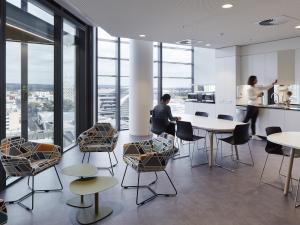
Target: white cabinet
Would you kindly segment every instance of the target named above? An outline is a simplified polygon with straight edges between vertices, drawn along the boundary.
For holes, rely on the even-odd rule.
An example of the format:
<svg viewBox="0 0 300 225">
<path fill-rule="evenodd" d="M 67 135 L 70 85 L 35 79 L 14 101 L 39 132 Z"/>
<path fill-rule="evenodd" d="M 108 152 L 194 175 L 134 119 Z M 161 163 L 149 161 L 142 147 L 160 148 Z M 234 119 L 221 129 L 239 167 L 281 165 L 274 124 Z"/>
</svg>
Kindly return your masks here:
<svg viewBox="0 0 300 225">
<path fill-rule="evenodd" d="M 277 52 L 272 52 L 274 53 L 259 54 L 255 55 L 243 56 L 241 58 L 241 85 L 246 84 L 247 84 L 248 77 L 251 75 L 255 75 L 258 79 L 258 83 L 261 85 L 268 85 L 277 79 Z"/>
<path fill-rule="evenodd" d="M 211 104 L 195 102 L 185 102 L 185 113 L 188 114 L 195 115 L 195 112 L 199 111 L 208 113 L 209 115 L 209 117 L 216 117 L 216 108 L 215 104 Z"/>
<path fill-rule="evenodd" d="M 267 85 L 271 84 L 274 80 L 278 79 L 278 84 L 291 84 L 295 83 L 295 68 L 297 72 L 297 65 L 295 62 L 295 50 L 284 50 L 282 51 L 278 51 L 269 53 L 250 55 L 241 56 L 241 84 L 246 84 L 247 80 L 250 75 L 256 75 L 258 79 L 258 84 L 263 85 Z"/>
<path fill-rule="evenodd" d="M 299 118 L 300 114 L 300 111 L 286 110 L 285 111 L 285 125 L 283 129 L 285 131 L 296 131 L 300 132 L 300 122 Z"/>
<path fill-rule="evenodd" d="M 260 108 L 259 110 L 259 114 L 256 125 L 256 129 L 257 135 L 266 136 L 265 128 L 268 127 L 273 126 L 277 126 L 281 127 L 283 131 L 296 131 L 300 132 L 300 122 L 299 118 L 300 114 L 300 111 L 288 110 L 280 109 Z"/>
<path fill-rule="evenodd" d="M 251 72 L 251 57 L 249 56 L 242 56 L 241 59 L 241 70 L 240 85 L 244 85 L 247 84 L 248 78 L 250 76 Z"/>
<path fill-rule="evenodd" d="M 278 59 L 278 83 L 281 84 L 294 84 L 295 80 L 295 50 L 293 49 L 289 50 L 277 51 Z"/>
<path fill-rule="evenodd" d="M 265 59 L 264 74 L 264 84 L 266 85 L 270 84 L 277 79 L 277 53 L 275 52 L 271 53 L 268 53 L 264 55 Z"/>
<path fill-rule="evenodd" d="M 185 113 L 188 114 L 192 114 L 193 110 L 193 105 L 196 103 L 192 102 L 185 102 Z"/>
<path fill-rule="evenodd" d="M 266 133 L 265 128 L 267 127 L 274 126 L 278 126 L 284 129 L 285 123 L 285 111 L 287 110 L 276 109 L 260 108 L 259 110 L 259 114 L 256 125 L 256 129 L 257 135 L 266 136 Z"/>
<path fill-rule="evenodd" d="M 264 54 L 259 54 L 257 55 L 252 55 L 250 56 L 250 60 L 252 63 L 250 72 L 251 72 L 248 76 L 253 75 L 257 76 L 258 82 L 260 84 L 265 84 L 264 72 L 265 62 L 265 58 Z"/>
<path fill-rule="evenodd" d="M 216 61 L 217 68 L 216 87 L 216 114 L 222 114 L 235 115 L 236 97 L 237 64 L 237 59 L 236 55 L 231 57 L 217 58 Z"/>
</svg>

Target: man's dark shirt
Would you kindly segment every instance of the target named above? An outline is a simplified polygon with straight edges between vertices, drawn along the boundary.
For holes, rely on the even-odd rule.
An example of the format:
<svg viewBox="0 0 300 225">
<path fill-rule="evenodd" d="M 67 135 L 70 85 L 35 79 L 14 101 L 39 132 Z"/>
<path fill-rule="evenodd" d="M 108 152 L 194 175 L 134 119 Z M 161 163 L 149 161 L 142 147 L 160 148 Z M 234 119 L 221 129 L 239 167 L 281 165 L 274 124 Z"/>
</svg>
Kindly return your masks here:
<svg viewBox="0 0 300 225">
<path fill-rule="evenodd" d="M 163 103 L 162 103 L 158 104 L 158 105 L 154 107 L 153 112 L 153 117 L 155 118 L 159 118 L 164 119 L 166 124 L 169 124 L 169 121 L 175 121 L 176 119 L 176 117 L 173 117 L 172 114 L 170 106 L 167 105 Z"/>
</svg>

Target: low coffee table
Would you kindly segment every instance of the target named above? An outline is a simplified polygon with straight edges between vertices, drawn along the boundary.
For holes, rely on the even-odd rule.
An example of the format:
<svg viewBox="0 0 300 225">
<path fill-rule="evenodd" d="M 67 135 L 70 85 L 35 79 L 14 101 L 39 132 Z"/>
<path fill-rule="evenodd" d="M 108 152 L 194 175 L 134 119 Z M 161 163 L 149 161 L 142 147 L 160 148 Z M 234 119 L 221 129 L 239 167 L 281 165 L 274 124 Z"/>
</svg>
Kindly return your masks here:
<svg viewBox="0 0 300 225">
<path fill-rule="evenodd" d="M 81 224 L 89 224 L 94 223 L 105 218 L 110 215 L 114 211 L 108 207 L 99 207 L 99 192 L 102 192 L 114 186 L 118 183 L 117 179 L 113 177 L 99 176 L 98 177 L 90 178 L 78 179 L 70 183 L 70 188 L 71 192 L 81 196 L 93 194 L 95 195 L 95 205 L 94 209 L 90 208 L 80 209 L 77 214 L 77 221 Z"/>
<path fill-rule="evenodd" d="M 80 179 L 83 179 L 93 177 L 97 174 L 97 168 L 94 166 L 90 164 L 77 164 L 79 165 L 75 165 L 69 166 L 63 169 L 61 173 L 65 175 L 70 176 L 80 177 Z M 69 200 L 67 202 L 68 205 L 73 207 L 82 208 L 87 208 L 92 206 L 93 204 L 91 200 L 84 199 L 84 197 L 82 194 L 80 197 L 76 197 Z"/>
</svg>

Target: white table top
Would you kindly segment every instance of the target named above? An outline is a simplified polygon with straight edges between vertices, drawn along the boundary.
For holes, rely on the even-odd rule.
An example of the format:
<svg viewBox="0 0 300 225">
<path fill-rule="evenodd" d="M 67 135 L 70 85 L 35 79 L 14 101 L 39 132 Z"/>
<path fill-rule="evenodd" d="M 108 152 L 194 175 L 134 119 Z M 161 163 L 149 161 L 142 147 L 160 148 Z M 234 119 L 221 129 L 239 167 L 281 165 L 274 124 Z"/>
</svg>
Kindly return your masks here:
<svg viewBox="0 0 300 225">
<path fill-rule="evenodd" d="M 288 147 L 296 149 L 300 149 L 300 132 L 284 132 L 280 133 L 277 133 L 267 136 L 267 140 L 276 144 L 277 144 Z"/>
<path fill-rule="evenodd" d="M 69 166 L 62 169 L 61 173 L 68 176 L 85 177 L 91 177 L 96 175 L 98 171 L 97 172 L 97 168 L 93 165 L 89 164 L 77 164 L 75 165 Z"/>
<path fill-rule="evenodd" d="M 117 185 L 118 181 L 117 179 L 113 177 L 104 176 L 100 176 L 96 177 L 83 179 L 78 179 L 70 183 L 70 191 L 75 194 L 79 195 L 83 195 L 94 194 L 100 192 L 102 192 L 116 185 Z"/>
<path fill-rule="evenodd" d="M 231 121 L 220 119 L 209 117 L 204 117 L 186 114 L 182 114 L 184 115 L 181 115 L 182 121 L 186 121 L 191 122 L 192 126 L 195 127 L 205 130 L 210 131 L 228 131 L 226 132 L 232 131 L 235 129 L 236 125 L 240 125 L 245 123 L 235 121 Z"/>
</svg>

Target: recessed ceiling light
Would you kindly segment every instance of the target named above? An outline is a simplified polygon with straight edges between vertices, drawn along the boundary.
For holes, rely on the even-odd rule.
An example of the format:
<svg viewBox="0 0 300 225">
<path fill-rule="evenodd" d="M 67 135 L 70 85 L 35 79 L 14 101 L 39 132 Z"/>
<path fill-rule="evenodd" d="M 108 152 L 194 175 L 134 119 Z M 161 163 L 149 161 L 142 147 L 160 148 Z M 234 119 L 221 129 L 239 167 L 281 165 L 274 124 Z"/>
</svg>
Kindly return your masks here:
<svg viewBox="0 0 300 225">
<path fill-rule="evenodd" d="M 144 38 L 147 36 L 144 34 L 140 34 L 139 37 Z"/>
<path fill-rule="evenodd" d="M 298 26 L 295 26 L 295 29 L 300 29 L 300 25 L 296 25 Z"/>
<path fill-rule="evenodd" d="M 210 47 L 212 45 L 208 43 L 209 44 L 204 45 L 207 47 Z"/>
<path fill-rule="evenodd" d="M 227 9 L 232 8 L 234 6 L 232 4 L 228 3 L 223 5 L 222 4 L 222 8 Z"/>
<path fill-rule="evenodd" d="M 198 40 L 197 43 L 199 43 L 199 44 L 203 42 L 204 41 Z"/>
</svg>

